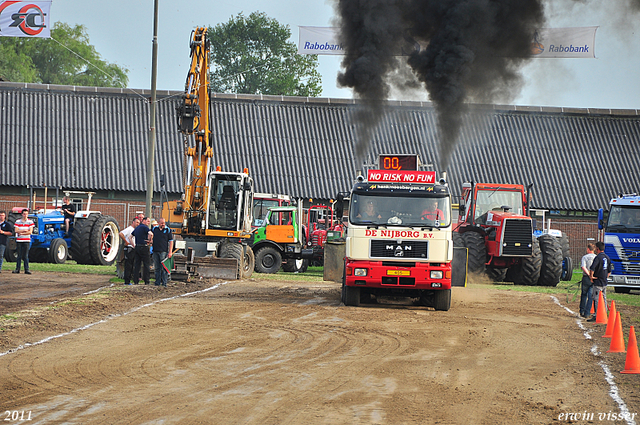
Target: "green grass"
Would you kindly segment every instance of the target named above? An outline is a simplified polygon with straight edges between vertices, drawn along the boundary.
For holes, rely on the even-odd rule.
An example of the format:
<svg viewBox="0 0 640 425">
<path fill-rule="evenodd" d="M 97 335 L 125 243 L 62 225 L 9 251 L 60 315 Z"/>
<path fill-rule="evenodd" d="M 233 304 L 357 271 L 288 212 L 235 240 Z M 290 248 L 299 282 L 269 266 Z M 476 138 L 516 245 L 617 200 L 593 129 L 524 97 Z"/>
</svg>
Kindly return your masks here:
<svg viewBox="0 0 640 425">
<path fill-rule="evenodd" d="M 323 267 L 309 267 L 305 273 L 291 273 L 282 271 L 282 270 L 277 273 L 273 274 L 268 274 L 253 272 L 252 278 L 256 279 L 273 280 L 298 281 L 299 282 L 323 282 Z"/>
<path fill-rule="evenodd" d="M 104 275 L 115 275 L 116 271 L 116 265 L 108 266 L 82 265 L 78 264 L 74 261 L 68 261 L 63 264 L 41 263 L 30 262 L 30 271 L 54 272 L 71 273 L 97 274 Z M 11 263 L 5 260 L 2 267 L 2 271 L 7 273 L 15 269 L 16 265 L 15 263 Z M 20 270 L 24 270 L 24 266 L 22 266 Z"/>
<path fill-rule="evenodd" d="M 506 290 L 512 290 L 516 291 L 544 293 L 566 295 L 565 300 L 569 302 L 579 301 L 581 293 L 581 288 L 582 270 L 574 271 L 571 281 L 562 281 L 555 287 L 531 286 L 517 286 L 512 284 L 498 283 L 491 285 L 491 287 Z M 639 307 L 640 305 L 640 295 L 632 293 L 628 294 L 615 293 L 614 287 L 607 287 L 607 297 L 608 301 L 615 300 L 617 304 L 622 304 Z"/>
</svg>

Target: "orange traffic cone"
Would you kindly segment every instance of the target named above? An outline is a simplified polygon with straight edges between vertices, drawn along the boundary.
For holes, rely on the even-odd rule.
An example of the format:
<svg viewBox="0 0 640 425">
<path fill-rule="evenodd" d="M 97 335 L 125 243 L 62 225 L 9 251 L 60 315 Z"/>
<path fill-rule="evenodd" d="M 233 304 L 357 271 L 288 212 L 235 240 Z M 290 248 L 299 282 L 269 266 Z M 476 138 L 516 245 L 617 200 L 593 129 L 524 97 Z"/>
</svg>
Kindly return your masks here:
<svg viewBox="0 0 640 425">
<path fill-rule="evenodd" d="M 603 292 L 599 292 L 599 297 L 598 306 L 596 314 L 596 319 L 595 323 L 602 324 L 608 323 L 607 322 L 608 318 L 607 320 L 606 306 L 604 302 L 603 296 Z"/>
<path fill-rule="evenodd" d="M 635 334 L 633 326 L 630 326 L 629 340 L 627 347 L 627 354 L 625 364 L 625 369 L 619 373 L 630 374 L 640 374 L 640 358 Z"/>
<path fill-rule="evenodd" d="M 602 337 L 610 338 L 613 336 L 616 314 L 615 300 L 614 299 L 611 303 L 611 307 L 609 313 L 609 317 L 605 333 Z"/>
<path fill-rule="evenodd" d="M 616 319 L 614 327 L 614 331 L 611 340 L 610 349 L 606 352 L 625 352 L 624 339 L 623 337 L 621 321 L 619 311 L 616 314 Z"/>
<path fill-rule="evenodd" d="M 594 303 L 592 298 L 591 307 L 590 314 L 592 314 L 592 316 L 595 312 Z"/>
</svg>

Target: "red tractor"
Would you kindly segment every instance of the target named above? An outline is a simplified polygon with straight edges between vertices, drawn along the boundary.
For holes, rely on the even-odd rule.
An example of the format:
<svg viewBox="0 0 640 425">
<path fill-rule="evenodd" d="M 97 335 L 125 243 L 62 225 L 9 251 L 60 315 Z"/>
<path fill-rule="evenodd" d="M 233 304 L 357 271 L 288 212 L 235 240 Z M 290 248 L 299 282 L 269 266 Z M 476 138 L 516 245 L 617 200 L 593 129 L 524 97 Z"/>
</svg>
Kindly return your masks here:
<svg viewBox="0 0 640 425">
<path fill-rule="evenodd" d="M 463 183 L 463 190 L 459 208 L 460 214 L 456 231 L 453 236 L 455 246 L 462 246 L 468 248 L 468 271 L 472 273 L 486 273 L 494 281 L 511 281 L 516 284 L 529 285 L 557 286 L 563 273 L 563 249 L 558 239 L 548 232 L 536 238 L 534 234 L 533 221 L 527 214 L 528 206 L 528 198 L 523 185 L 476 183 Z"/>
<path fill-rule="evenodd" d="M 331 206 L 324 205 L 311 205 L 307 211 L 307 224 L 306 228 L 307 236 L 307 248 L 313 249 L 313 254 L 312 265 L 322 266 L 324 262 L 324 246 L 327 239 L 327 231 L 337 231 L 344 232 L 344 226 L 341 220 L 337 220 L 334 216 L 334 212 Z"/>
</svg>

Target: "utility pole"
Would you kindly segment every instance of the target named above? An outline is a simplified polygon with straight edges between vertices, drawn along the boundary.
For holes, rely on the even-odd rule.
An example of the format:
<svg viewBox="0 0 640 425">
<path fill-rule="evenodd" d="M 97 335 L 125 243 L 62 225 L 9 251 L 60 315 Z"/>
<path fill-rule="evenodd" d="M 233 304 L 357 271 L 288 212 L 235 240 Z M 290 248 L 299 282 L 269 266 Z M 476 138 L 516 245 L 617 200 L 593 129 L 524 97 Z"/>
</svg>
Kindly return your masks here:
<svg viewBox="0 0 640 425">
<path fill-rule="evenodd" d="M 157 40 L 158 14 L 158 0 L 154 0 L 154 21 L 152 47 L 152 68 L 151 91 L 150 120 L 149 140 L 148 151 L 147 176 L 146 216 L 151 218 L 152 212 L 153 188 L 154 167 L 156 136 L 156 91 L 157 69 L 157 54 L 158 44 Z"/>
</svg>

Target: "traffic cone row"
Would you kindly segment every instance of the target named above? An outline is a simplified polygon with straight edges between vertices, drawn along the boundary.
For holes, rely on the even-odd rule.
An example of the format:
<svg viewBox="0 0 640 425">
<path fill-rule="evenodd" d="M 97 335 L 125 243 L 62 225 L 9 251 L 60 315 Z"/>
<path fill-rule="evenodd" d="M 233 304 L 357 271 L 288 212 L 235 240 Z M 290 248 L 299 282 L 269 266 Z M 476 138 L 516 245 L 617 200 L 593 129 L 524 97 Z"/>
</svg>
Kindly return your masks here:
<svg viewBox="0 0 640 425">
<path fill-rule="evenodd" d="M 611 304 L 609 316 L 607 320 L 606 307 L 604 301 L 602 291 L 599 294 L 598 307 L 602 306 L 605 308 L 598 308 L 596 312 L 596 323 L 607 324 L 605 332 L 601 337 L 612 338 L 608 352 L 614 353 L 625 352 L 625 348 L 620 314 L 616 309 L 614 300 Z M 634 327 L 630 326 L 629 337 L 626 352 L 625 369 L 619 373 L 628 374 L 640 374 L 640 357 Z M 594 313 L 593 304 L 591 313 Z"/>
</svg>

